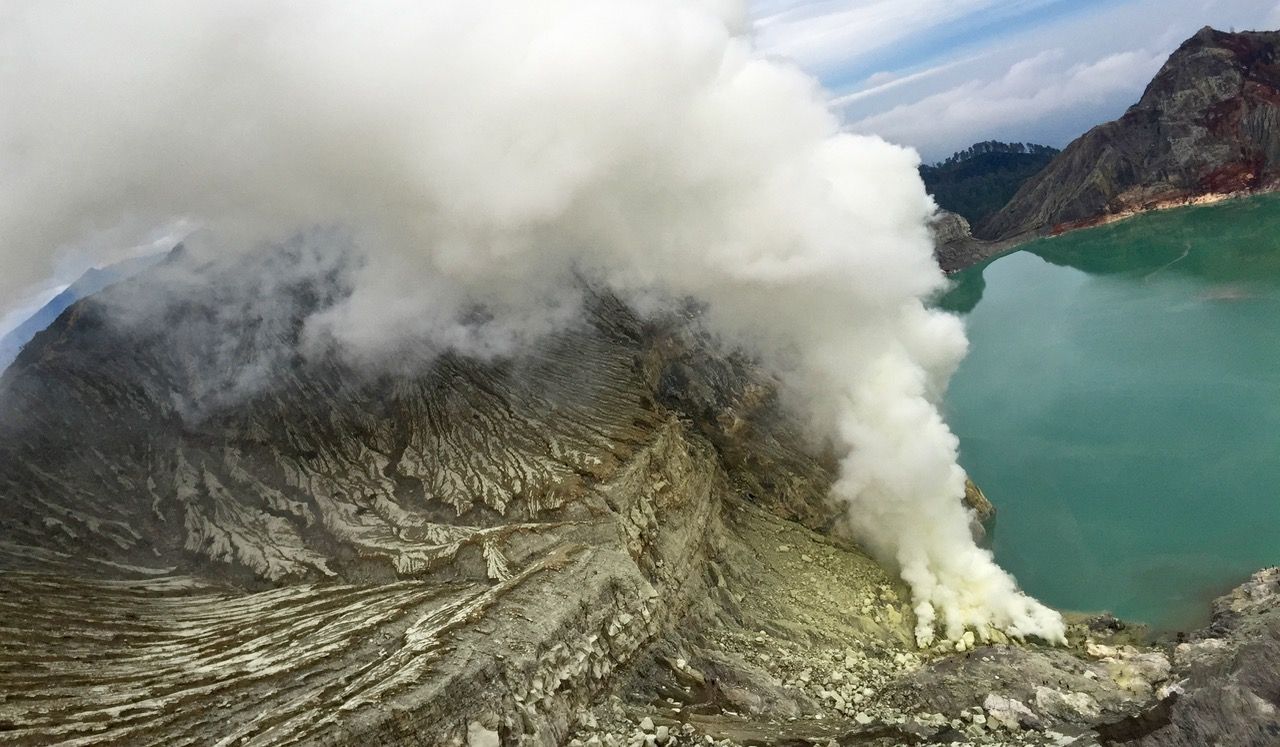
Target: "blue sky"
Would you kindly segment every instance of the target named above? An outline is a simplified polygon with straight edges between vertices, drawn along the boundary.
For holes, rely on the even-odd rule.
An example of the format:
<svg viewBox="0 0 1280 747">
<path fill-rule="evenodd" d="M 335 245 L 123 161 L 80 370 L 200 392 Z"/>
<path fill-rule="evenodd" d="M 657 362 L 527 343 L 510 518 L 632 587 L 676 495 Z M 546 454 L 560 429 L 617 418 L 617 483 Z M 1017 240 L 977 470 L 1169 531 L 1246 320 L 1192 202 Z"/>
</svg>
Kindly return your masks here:
<svg viewBox="0 0 1280 747">
<path fill-rule="evenodd" d="M 937 160 L 973 142 L 988 139 L 1030 141 L 1062 146 L 1094 124 L 1114 118 L 1139 97 L 1144 86 L 1175 47 L 1202 26 L 1243 29 L 1280 29 L 1280 0 L 752 0 L 751 9 L 758 45 L 764 53 L 790 59 L 823 80 L 850 130 L 874 133 L 917 148 L 927 162 Z"/>
</svg>

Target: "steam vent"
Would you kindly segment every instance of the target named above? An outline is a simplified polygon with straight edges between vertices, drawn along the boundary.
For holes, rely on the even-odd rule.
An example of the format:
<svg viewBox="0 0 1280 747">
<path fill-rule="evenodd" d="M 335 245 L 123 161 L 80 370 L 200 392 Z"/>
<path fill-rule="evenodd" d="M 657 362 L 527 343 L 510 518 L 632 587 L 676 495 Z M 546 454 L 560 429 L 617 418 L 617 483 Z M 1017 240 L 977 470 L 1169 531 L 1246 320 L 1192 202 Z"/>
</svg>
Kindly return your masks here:
<svg viewBox="0 0 1280 747">
<path fill-rule="evenodd" d="M 905 587 L 845 540 L 827 501 L 833 466 L 812 450 L 777 404 L 772 383 L 744 358 L 720 353 L 685 316 L 642 322 L 610 295 L 593 295 L 589 323 L 516 360 L 490 366 L 445 356 L 419 374 L 365 379 L 334 361 L 285 360 L 276 384 L 242 401 L 213 406 L 194 419 L 182 393 L 213 386 L 191 380 L 194 353 L 175 332 L 122 330 L 104 320 L 104 308 L 149 282 L 145 275 L 75 305 L 27 348 L 2 380 L 0 430 L 4 507 L 0 739 L 13 744 L 488 744 L 625 743 L 644 733 L 736 744 L 914 743 L 938 738 L 1026 741 L 1150 731 L 1150 725 L 1239 691 L 1209 673 L 1210 661 L 1252 677 L 1262 676 L 1244 634 L 1271 619 L 1271 574 L 1222 602 L 1212 636 L 1189 645 L 1176 671 L 1164 650 L 1139 647 L 1119 621 L 1077 621 L 1065 648 L 965 639 L 918 651 Z M 167 329 L 185 330 L 231 291 L 192 297 Z"/>
<path fill-rule="evenodd" d="M 1136 108 L 1067 148 L 982 141 L 934 169 L 959 202 L 945 215 L 921 176 L 920 144 L 872 129 L 848 107 L 933 84 L 967 65 L 1034 72 L 1077 59 L 1038 47 L 1031 67 L 957 42 L 963 30 L 1025 30 L 1026 13 L 1079 20 L 1117 3 L 904 3 L 708 0 L 139 0 L 9 1 L 0 6 L 0 605 L 0 746 L 895 747 L 902 745 L 1268 745 L 1280 743 L 1280 569 L 1236 573 L 1199 630 L 1149 630 L 1120 610 L 1079 612 L 1016 579 L 999 542 L 1026 504 L 966 460 L 976 453 L 949 424 L 948 386 L 972 347 L 964 315 L 1004 290 L 958 271 L 1038 236 L 1116 222 L 1134 212 L 1263 193 L 1280 177 L 1276 33 L 1200 32 L 1174 55 Z M 859 91 L 828 91 L 811 46 L 874 53 Z M 1168 312 L 1215 303 L 1262 304 L 1256 285 L 1221 285 L 1207 296 L 1184 293 Z M 1103 68 L 1069 67 L 1086 84 L 1155 53 L 1108 53 Z M 1156 271 L 1175 281 L 1203 266 L 1189 244 Z M 1156 46 L 1183 33 L 1146 26 L 1122 34 Z M 1031 391 L 1023 377 L 999 388 L 993 408 Z M 914 57 L 944 39 L 969 58 Z M 900 14 L 938 33 L 899 37 Z M 1026 316 L 1000 322 L 1043 341 Z M 1275 260 L 1247 264 L 1255 284 Z"/>
</svg>

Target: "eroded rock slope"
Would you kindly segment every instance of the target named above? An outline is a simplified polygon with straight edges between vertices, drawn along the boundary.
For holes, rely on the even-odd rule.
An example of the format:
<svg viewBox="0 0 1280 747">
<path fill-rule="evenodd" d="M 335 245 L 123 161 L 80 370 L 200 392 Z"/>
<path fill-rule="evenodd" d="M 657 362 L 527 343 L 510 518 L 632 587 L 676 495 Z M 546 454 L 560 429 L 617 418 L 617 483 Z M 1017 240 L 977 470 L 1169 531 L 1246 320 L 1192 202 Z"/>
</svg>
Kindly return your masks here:
<svg viewBox="0 0 1280 747">
<path fill-rule="evenodd" d="M 370 377 L 331 358 L 298 356 L 298 308 L 324 304 L 323 291 L 308 279 L 278 290 L 303 301 L 227 336 L 209 336 L 207 321 L 248 301 L 251 290 L 213 279 L 156 319 L 121 325 L 111 316 L 131 294 L 145 293 L 153 275 L 75 305 L 26 349 L 0 382 L 0 560 L 6 630 L 0 662 L 0 741 L 160 744 L 339 742 L 373 739 L 387 743 L 445 744 L 479 718 L 508 734 L 555 742 L 565 733 L 568 711 L 586 701 L 637 648 L 672 623 L 705 582 L 705 546 L 727 497 L 740 494 L 816 525 L 831 521 L 820 499 L 829 476 L 781 420 L 751 419 L 770 398 L 767 381 L 752 382 L 745 361 L 711 356 L 693 334 L 642 323 L 608 296 L 592 299 L 587 322 L 517 359 L 488 365 L 447 355 L 403 372 Z M 217 370 L 218 365 L 272 368 L 251 388 Z M 245 349 L 211 351 L 229 340 Z"/>
<path fill-rule="evenodd" d="M 374 376 L 307 346 L 300 319 L 342 294 L 332 275 L 303 274 L 280 282 L 280 267 L 190 272 L 180 254 L 152 272 L 76 304 L 29 345 L 0 384 L 0 744 L 64 744 L 747 745 L 986 743 L 1095 744 L 1122 739 L 1174 745 L 1187 734 L 1269 733 L 1270 679 L 1243 663 L 1247 645 L 1275 646 L 1267 603 L 1233 605 L 1227 633 L 1173 649 L 1148 646 L 1113 620 L 1074 623 L 1065 649 L 973 639 L 916 651 L 908 593 L 892 575 L 841 538 L 842 512 L 825 503 L 832 463 L 780 409 L 772 382 L 745 358 L 720 351 L 698 331 L 695 308 L 644 321 L 606 293 L 590 297 L 583 323 L 516 357 L 483 363 L 450 355 L 401 362 Z M 136 302 L 172 282 L 181 289 L 158 308 Z M 300 264 L 287 253 L 263 261 Z"/>
</svg>

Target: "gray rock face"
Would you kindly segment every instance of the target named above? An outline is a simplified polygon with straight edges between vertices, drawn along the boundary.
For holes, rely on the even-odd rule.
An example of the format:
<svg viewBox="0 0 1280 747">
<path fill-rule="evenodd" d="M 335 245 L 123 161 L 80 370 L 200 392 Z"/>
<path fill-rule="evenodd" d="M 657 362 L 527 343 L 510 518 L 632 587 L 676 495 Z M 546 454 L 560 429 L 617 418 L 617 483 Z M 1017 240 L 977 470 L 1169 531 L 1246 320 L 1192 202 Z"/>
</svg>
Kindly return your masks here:
<svg viewBox="0 0 1280 747">
<path fill-rule="evenodd" d="M 1212 623 L 1189 641 L 1176 646 L 1173 652 L 1175 684 L 1147 718 L 1135 724 L 1121 724 L 1127 730 L 1118 732 L 1117 737 L 1133 739 L 1136 744 L 1165 747 L 1213 744 L 1266 745 L 1280 744 L 1280 569 L 1271 568 L 1256 573 L 1249 581 L 1215 602 Z"/>
<path fill-rule="evenodd" d="M 1089 225 L 1137 211 L 1188 202 L 1205 195 L 1226 194 L 1271 188 L 1280 176 L 1280 32 L 1222 32 L 1206 27 L 1178 48 L 1148 86 L 1140 100 L 1119 119 L 1096 127 L 1070 144 L 1045 169 L 1025 183 L 1006 206 L 975 231 L 983 239 L 1011 239 L 1022 235 L 1056 232 Z"/>
<path fill-rule="evenodd" d="M 165 277 L 162 273 L 120 285 L 73 307 L 33 342 L 0 381 L 0 605 L 7 630 L 0 652 L 0 741 L 156 744 L 231 742 L 242 744 L 327 743 L 448 744 L 491 730 L 507 742 L 558 743 L 573 709 L 588 701 L 641 646 L 672 624 L 706 585 L 707 543 L 716 534 L 723 500 L 740 494 L 817 525 L 833 519 L 821 500 L 830 476 L 771 406 L 770 386 L 743 361 L 718 355 L 677 324 L 644 324 L 610 297 L 594 298 L 585 322 L 516 360 L 486 364 L 445 355 L 411 372 L 370 377 L 331 358 L 298 356 L 297 318 L 265 316 L 235 335 L 231 363 L 275 366 L 263 385 L 230 395 L 211 378 L 211 337 L 187 334 L 226 308 L 239 309 L 253 288 L 214 281 L 188 289 L 160 324 L 138 327 L 114 322 L 110 310 Z M 323 306 L 322 293 L 305 279 L 281 291 Z"/>
<path fill-rule="evenodd" d="M 934 255 L 943 271 L 949 273 L 971 266 L 1012 249 L 1020 242 L 1016 240 L 996 241 L 987 241 L 974 237 L 968 221 L 960 215 L 940 210 L 931 225 L 935 246 Z"/>
<path fill-rule="evenodd" d="M 969 222 L 961 215 L 943 210 L 939 212 L 930 226 L 936 243 L 944 245 L 971 238 L 971 228 Z"/>
<path fill-rule="evenodd" d="M 961 215 L 941 210 L 935 217 L 930 226 L 935 244 L 935 257 L 943 271 L 950 272 L 970 265 L 979 261 L 978 250 L 983 243 L 973 238 L 969 222 Z"/>
<path fill-rule="evenodd" d="M 75 305 L 25 349 L 0 386 L 0 744 L 288 744 L 545 745 L 716 744 L 1095 743 L 1107 732 L 1153 740 L 1269 727 L 1273 579 L 1224 603 L 1212 630 L 1169 656 L 1124 638 L 1122 626 L 1073 624 L 1064 650 L 970 640 L 917 652 L 909 596 L 898 580 L 838 535 L 842 514 L 824 502 L 832 467 L 778 406 L 770 380 L 743 357 L 720 352 L 682 315 L 643 321 L 607 294 L 591 298 L 584 323 L 509 361 L 482 363 L 447 355 L 372 377 L 323 354 L 302 356 L 296 309 L 322 307 L 328 297 L 305 278 L 274 291 L 301 303 L 276 304 L 244 325 L 243 309 L 256 286 L 209 279 L 186 288 L 156 326 L 121 325 L 111 311 L 165 279 L 162 269 Z M 230 349 L 211 349 L 205 325 L 240 323 Z M 252 387 L 230 386 L 266 362 L 275 368 Z"/>
</svg>

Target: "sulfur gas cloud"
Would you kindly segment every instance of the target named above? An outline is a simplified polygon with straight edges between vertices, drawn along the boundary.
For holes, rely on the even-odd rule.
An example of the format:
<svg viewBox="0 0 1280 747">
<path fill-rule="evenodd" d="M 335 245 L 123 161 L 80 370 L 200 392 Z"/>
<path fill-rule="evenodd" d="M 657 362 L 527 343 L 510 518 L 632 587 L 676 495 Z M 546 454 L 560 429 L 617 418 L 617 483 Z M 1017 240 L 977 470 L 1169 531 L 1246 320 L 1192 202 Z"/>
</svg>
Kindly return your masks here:
<svg viewBox="0 0 1280 747">
<path fill-rule="evenodd" d="M 919 641 L 994 630 L 1061 640 L 1060 616 L 1025 596 L 969 534 L 955 440 L 935 406 L 967 344 L 960 323 L 921 302 L 943 284 L 925 224 L 934 209 L 917 175 L 917 154 L 874 137 L 844 134 L 815 82 L 795 67 L 754 53 L 740 4 L 726 0 L 280 0 L 137 0 L 123 13 L 118 2 L 18 2 L 0 10 L 0 254 L 0 296 L 12 296 L 49 273 L 56 249 L 111 241 L 122 246 L 176 223 L 201 227 L 200 251 L 220 256 L 259 251 L 301 235 L 339 234 L 358 256 L 340 303 L 307 320 L 307 333 L 372 362 L 417 343 L 482 356 L 503 355 L 571 322 L 579 305 L 576 277 L 585 274 L 633 298 L 697 296 L 719 335 L 785 364 L 787 384 L 844 458 L 832 498 L 845 504 L 861 543 L 900 571 L 913 591 Z"/>
</svg>

